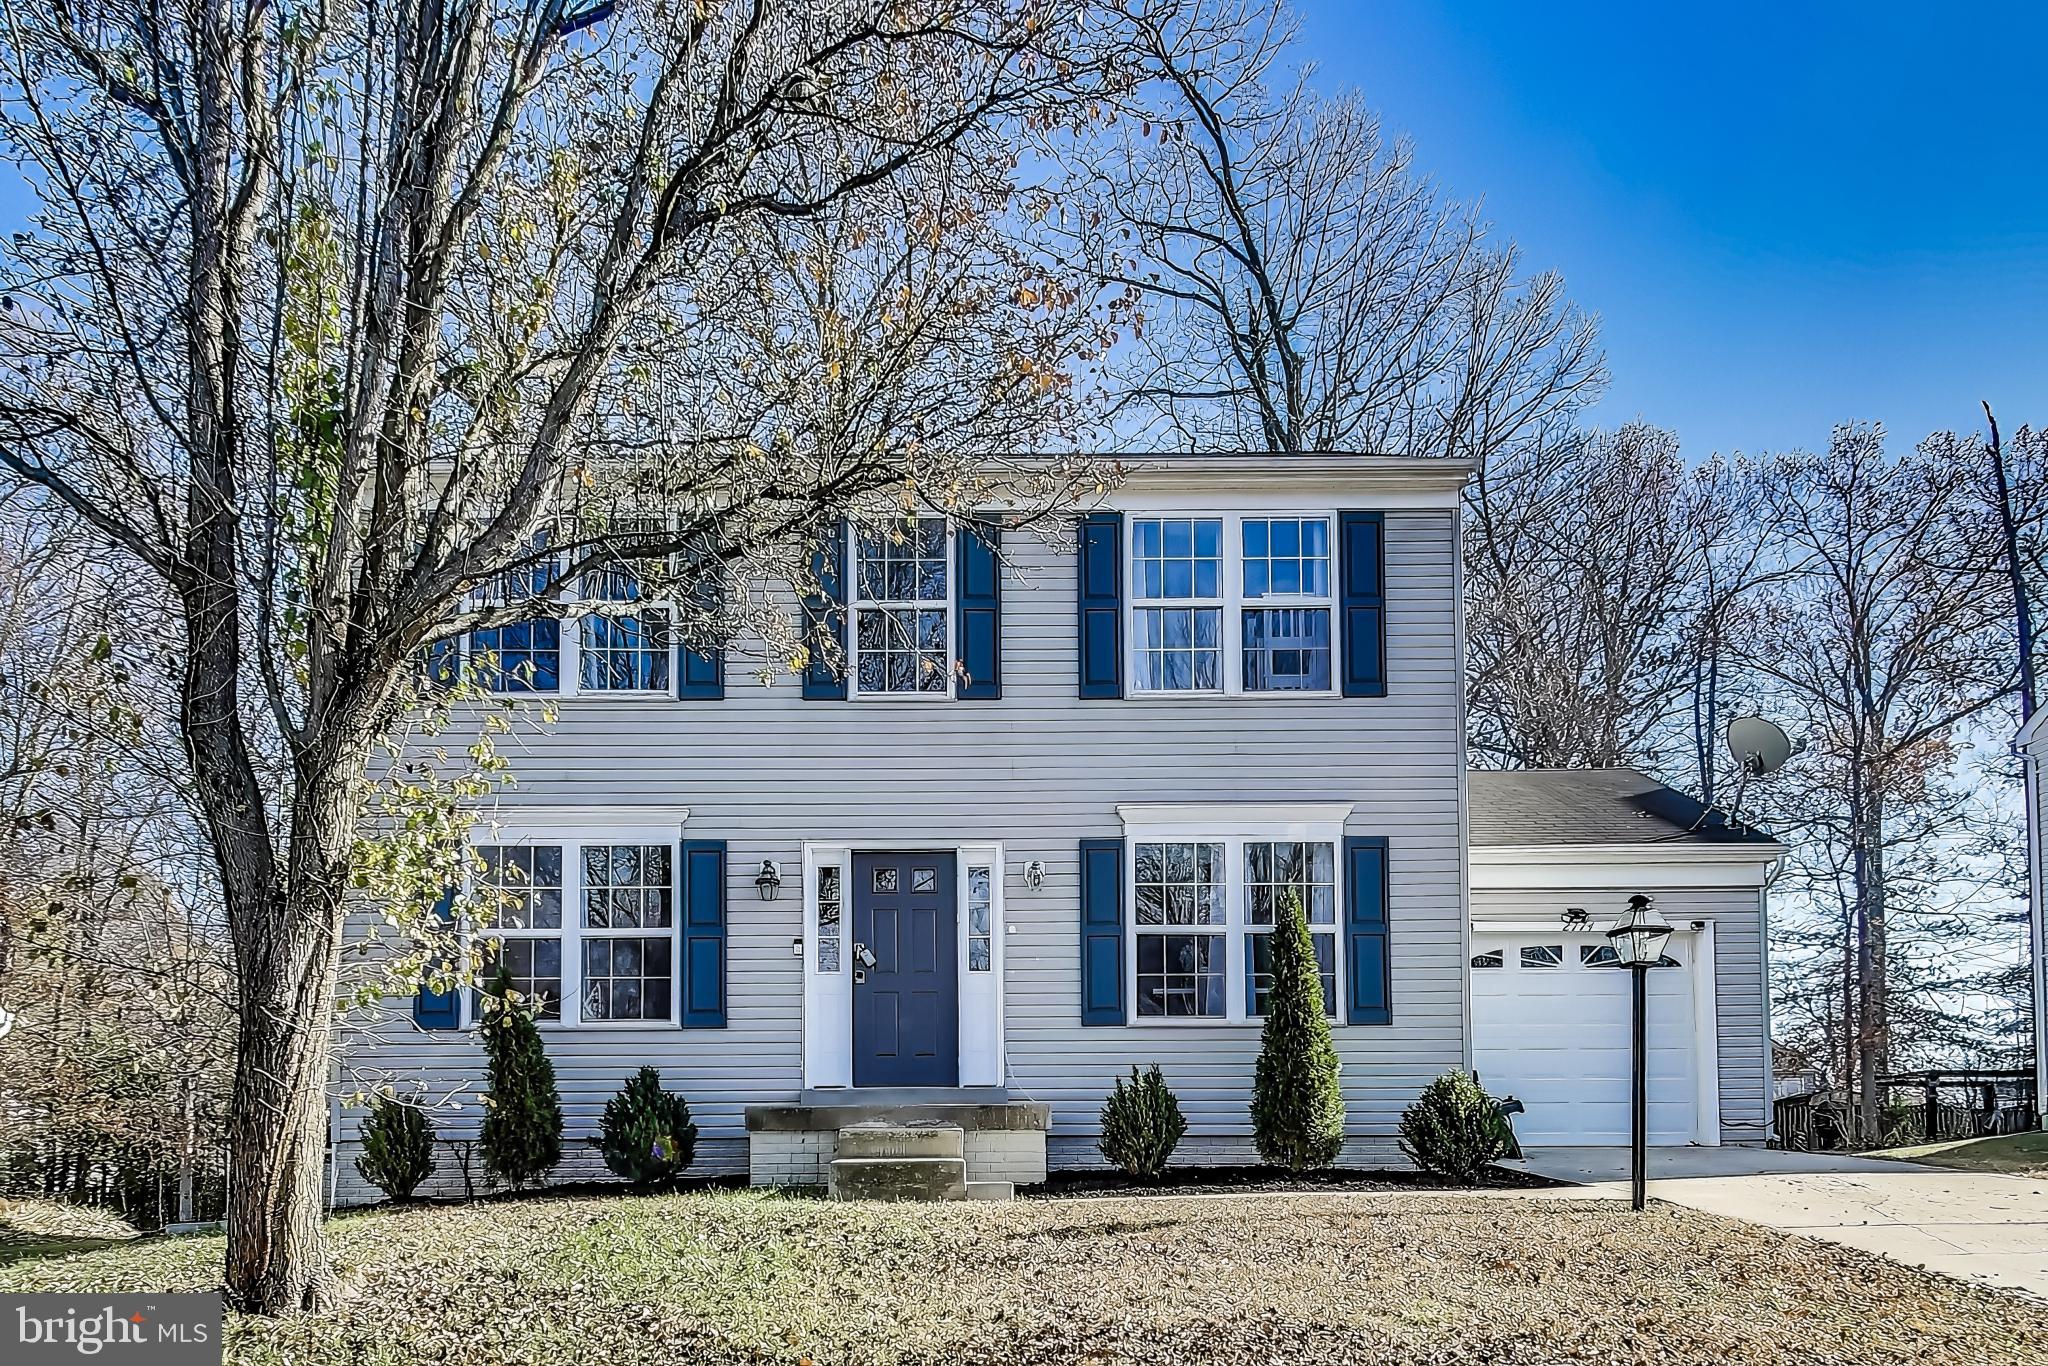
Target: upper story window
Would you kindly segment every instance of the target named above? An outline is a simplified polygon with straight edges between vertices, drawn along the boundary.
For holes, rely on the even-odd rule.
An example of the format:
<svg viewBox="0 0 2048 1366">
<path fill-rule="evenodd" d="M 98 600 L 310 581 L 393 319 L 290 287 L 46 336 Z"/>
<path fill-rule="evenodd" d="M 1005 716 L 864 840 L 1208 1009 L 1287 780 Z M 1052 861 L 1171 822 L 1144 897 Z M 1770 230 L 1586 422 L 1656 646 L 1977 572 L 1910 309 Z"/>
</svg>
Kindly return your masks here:
<svg viewBox="0 0 2048 1366">
<path fill-rule="evenodd" d="M 1133 693 L 1332 692 L 1334 610 L 1331 518 L 1323 515 L 1217 515 L 1129 518 L 1130 672 Z"/>
<path fill-rule="evenodd" d="M 1222 650 L 1223 589 L 1222 584 L 1222 520 L 1214 518 L 1140 518 L 1132 521 L 1133 621 L 1133 686 L 1140 691 L 1216 691 L 1223 686 Z"/>
<path fill-rule="evenodd" d="M 585 612 L 580 618 L 578 687 L 580 692 L 667 692 L 671 685 L 670 614 L 664 606 L 642 605 L 627 613 L 608 605 L 641 602 L 642 575 L 641 568 L 621 559 L 583 574 L 579 597 L 583 602 L 607 605 L 606 610 Z"/>
<path fill-rule="evenodd" d="M 671 694 L 674 679 L 675 647 L 671 610 L 663 604 L 642 601 L 644 580 L 651 565 L 618 559 L 584 571 L 573 586 L 531 619 L 473 633 L 470 644 L 473 655 L 496 662 L 486 684 L 495 692 L 561 695 Z M 546 597 L 568 569 L 566 554 L 555 553 L 502 573 L 479 595 L 484 601 L 501 603 Z"/>
<path fill-rule="evenodd" d="M 917 517 L 858 534 L 855 549 L 852 682 L 855 695 L 949 696 L 952 688 L 950 534 L 945 518 Z"/>
</svg>

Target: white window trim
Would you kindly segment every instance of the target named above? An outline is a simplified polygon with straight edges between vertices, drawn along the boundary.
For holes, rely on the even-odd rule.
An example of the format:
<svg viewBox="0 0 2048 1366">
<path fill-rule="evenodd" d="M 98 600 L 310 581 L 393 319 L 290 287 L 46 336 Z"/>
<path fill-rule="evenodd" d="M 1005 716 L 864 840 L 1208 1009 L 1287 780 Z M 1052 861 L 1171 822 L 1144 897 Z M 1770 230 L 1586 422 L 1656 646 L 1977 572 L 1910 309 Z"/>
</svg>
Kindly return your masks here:
<svg viewBox="0 0 2048 1366">
<path fill-rule="evenodd" d="M 667 647 L 668 687 L 659 689 L 583 689 L 581 683 L 581 637 L 584 620 L 597 614 L 590 605 L 612 600 L 582 598 L 579 584 L 564 592 L 532 620 L 552 618 L 558 625 L 557 687 L 552 690 L 490 688 L 491 696 L 558 700 L 675 701 L 682 663 L 680 638 L 676 628 L 678 617 L 674 604 L 666 599 L 638 600 L 643 607 L 669 613 L 669 639 Z M 557 576 L 565 574 L 568 551 L 555 551 L 553 557 Z M 474 657 L 473 632 L 461 638 L 464 659 Z"/>
<path fill-rule="evenodd" d="M 1345 895 L 1344 824 L 1353 809 L 1353 803 L 1160 803 L 1119 805 L 1118 811 L 1125 827 L 1126 847 L 1123 893 L 1125 908 L 1125 1016 L 1127 1028 L 1202 1028 L 1262 1026 L 1264 1017 L 1248 1014 L 1246 934 L 1264 931 L 1246 923 L 1243 883 L 1244 844 L 1278 839 L 1332 843 L 1336 874 L 1334 938 L 1337 1010 L 1330 1018 L 1334 1028 L 1345 1025 Z M 1167 1017 L 1138 1014 L 1137 992 L 1136 845 L 1140 842 L 1206 842 L 1225 844 L 1224 920 L 1219 928 L 1224 939 L 1225 1014 L 1221 1016 Z M 1217 933 L 1202 926 L 1150 927 L 1147 933 Z"/>
<path fill-rule="evenodd" d="M 1129 507 L 1124 510 L 1121 551 L 1123 666 L 1131 684 L 1124 695 L 1138 699 L 1229 697 L 1327 699 L 1341 696 L 1341 626 L 1338 605 L 1338 584 L 1341 571 L 1337 512 L 1329 508 L 1274 507 L 1239 510 Z M 1322 608 L 1330 614 L 1331 687 L 1321 690 L 1273 689 L 1247 690 L 1243 685 L 1243 612 L 1247 609 Z M 1221 605 L 1221 689 L 1158 689 L 1136 687 L 1139 650 L 1135 621 L 1136 611 L 1153 606 L 1188 606 L 1196 603 Z M 1219 520 L 1223 523 L 1219 599 L 1142 599 L 1138 597 L 1135 540 L 1137 522 L 1157 519 L 1181 520 L 1196 519 Z M 1325 596 L 1271 595 L 1254 599 L 1244 598 L 1243 522 L 1276 520 L 1323 520 L 1328 527 L 1328 592 Z"/>
<path fill-rule="evenodd" d="M 469 836 L 471 846 L 513 846 L 560 845 L 563 858 L 563 921 L 559 936 L 562 947 L 562 982 L 561 1019 L 535 1022 L 542 1031 L 680 1030 L 682 1026 L 682 850 L 679 823 L 598 825 L 566 822 L 560 825 L 478 823 Z M 659 932 L 586 931 L 583 922 L 582 846 L 598 844 L 667 845 L 671 851 L 671 973 L 670 1018 L 663 1020 L 586 1020 L 582 1018 L 582 946 L 585 938 L 660 938 Z M 481 1024 L 470 990 L 461 994 L 465 1027 L 474 1028 Z M 487 927 L 464 924 L 466 944 L 496 935 Z M 464 891 L 475 896 L 474 872 L 470 873 Z M 548 938 L 547 933 L 519 933 L 520 938 Z"/>
<path fill-rule="evenodd" d="M 959 530 L 953 518 L 920 511 L 918 520 L 935 520 L 944 524 L 945 536 L 942 554 L 947 592 L 943 600 L 920 600 L 916 605 L 925 610 L 938 604 L 944 612 L 945 689 L 938 691 L 871 691 L 860 688 L 858 612 L 862 606 L 900 608 L 912 605 L 907 601 L 867 598 L 860 592 L 860 527 L 852 524 L 847 528 L 845 628 L 846 642 L 847 696 L 849 700 L 890 703 L 955 701 L 958 684 L 955 655 L 958 583 L 955 539 Z"/>
</svg>

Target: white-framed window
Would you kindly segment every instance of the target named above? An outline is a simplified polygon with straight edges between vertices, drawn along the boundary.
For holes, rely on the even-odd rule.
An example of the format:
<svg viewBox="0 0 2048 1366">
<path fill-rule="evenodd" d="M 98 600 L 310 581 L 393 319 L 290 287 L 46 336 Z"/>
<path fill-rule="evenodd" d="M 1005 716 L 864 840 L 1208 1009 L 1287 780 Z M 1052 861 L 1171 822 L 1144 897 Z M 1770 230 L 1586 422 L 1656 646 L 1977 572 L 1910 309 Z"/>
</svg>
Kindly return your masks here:
<svg viewBox="0 0 2048 1366">
<path fill-rule="evenodd" d="M 567 1026 L 628 1024 L 675 1025 L 677 1018 L 676 842 L 624 831 L 557 838 L 546 836 L 473 846 L 481 867 L 472 890 L 472 934 L 486 941 L 483 968 L 486 983 L 502 964 L 520 996 L 535 1003 L 540 1021 Z M 470 1019 L 482 1018 L 480 995 L 471 993 Z"/>
<path fill-rule="evenodd" d="M 1215 517 L 1143 517 L 1132 519 L 1130 532 L 1132 673 L 1133 689 L 1146 692 L 1218 691 L 1223 688 L 1223 520 Z"/>
<path fill-rule="evenodd" d="M 1225 844 L 1217 840 L 1137 840 L 1132 846 L 1134 875 L 1135 1015 L 1141 1018 L 1228 1018 Z"/>
<path fill-rule="evenodd" d="M 1562 944 L 1531 944 L 1520 947 L 1519 958 L 1521 968 L 1531 970 L 1545 970 L 1562 968 L 1564 959 L 1564 949 Z"/>
<path fill-rule="evenodd" d="M 1127 896 L 1128 916 L 1127 1021 L 1130 1025 L 1255 1022 L 1263 1018 L 1272 978 L 1271 944 L 1285 896 L 1299 897 L 1317 953 L 1326 1012 L 1337 1018 L 1338 985 L 1343 967 L 1339 911 L 1342 901 L 1340 846 L 1349 803 L 1213 804 L 1167 803 L 1121 807 L 1128 843 Z"/>
<path fill-rule="evenodd" d="M 485 684 L 495 693 L 563 696 L 673 696 L 677 647 L 671 607 L 658 601 L 641 602 L 648 563 L 615 559 L 586 569 L 547 611 L 527 620 L 473 633 L 469 643 L 473 657 L 495 659 L 496 668 Z M 561 551 L 497 576 L 478 597 L 488 604 L 542 597 L 561 581 L 570 555 Z"/>
<path fill-rule="evenodd" d="M 863 529 L 854 537 L 851 606 L 853 631 L 852 692 L 854 696 L 950 696 L 953 687 L 951 614 L 954 588 L 951 566 L 951 529 L 943 516 L 915 516 L 879 528 Z"/>
<path fill-rule="evenodd" d="M 1474 954 L 1470 959 L 1470 966 L 1475 969 L 1501 969 L 1504 965 L 1504 952 L 1498 948 Z"/>
<path fill-rule="evenodd" d="M 1298 693 L 1329 696 L 1335 690 L 1334 514 L 1290 511 L 1263 513 L 1132 514 L 1126 518 L 1130 692 L 1134 695 Z"/>
<path fill-rule="evenodd" d="M 1286 897 L 1298 898 L 1308 923 L 1322 981 L 1325 1014 L 1336 1014 L 1336 846 L 1329 840 L 1251 840 L 1244 843 L 1245 946 L 1249 967 L 1247 1014 L 1263 1017 L 1272 977 L 1272 935 Z"/>
<path fill-rule="evenodd" d="M 502 966 L 519 998 L 532 1004 L 539 1020 L 560 1021 L 563 995 L 562 968 L 564 889 L 563 847 L 559 844 L 477 845 L 475 850 L 483 866 L 476 876 L 475 898 L 481 930 L 498 941 L 495 949 L 487 954 L 481 977 L 487 985 Z M 472 1013 L 480 1014 L 481 1007 L 472 999 Z"/>
</svg>

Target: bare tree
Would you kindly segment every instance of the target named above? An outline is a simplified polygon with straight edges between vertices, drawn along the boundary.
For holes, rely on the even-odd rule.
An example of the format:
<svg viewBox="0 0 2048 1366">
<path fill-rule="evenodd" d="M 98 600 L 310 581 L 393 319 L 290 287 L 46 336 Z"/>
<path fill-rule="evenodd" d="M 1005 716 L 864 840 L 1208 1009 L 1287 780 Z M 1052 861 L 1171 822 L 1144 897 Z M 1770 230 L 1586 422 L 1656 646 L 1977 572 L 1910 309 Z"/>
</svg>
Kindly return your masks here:
<svg viewBox="0 0 2048 1366">
<path fill-rule="evenodd" d="M 1668 768 L 1681 708 L 1699 681 L 1701 645 L 1717 636 L 1752 576 L 1754 529 L 1743 517 L 1743 471 L 1715 460 L 1689 469 L 1671 432 L 1636 422 L 1611 433 L 1582 432 L 1501 455 L 1479 468 L 1469 491 L 1466 551 L 1467 665 L 1472 747 L 1485 761 L 1523 767 L 1602 767 L 1649 762 Z"/>
<path fill-rule="evenodd" d="M 187 7 L 1 3 L 0 127 L 38 203 L 32 225 L 0 254 L 0 463 L 153 578 L 175 640 L 178 726 L 225 898 L 240 987 L 226 1285 L 237 1308 L 280 1313 L 324 1302 L 331 1284 L 319 1219 L 327 1069 L 340 937 L 380 740 L 415 700 L 420 652 L 468 630 L 513 622 L 622 558 L 666 574 L 686 633 L 757 629 L 802 663 L 802 641 L 761 595 L 697 593 L 709 576 L 809 587 L 802 541 L 840 507 L 925 498 L 950 510 L 1051 504 L 1099 476 L 1075 462 L 965 464 L 970 439 L 843 444 L 815 426 L 713 405 L 699 429 L 693 363 L 716 364 L 741 234 L 818 217 L 853 197 L 968 155 L 986 167 L 1097 70 L 1087 15 L 1062 0 L 689 0 L 572 7 L 568 0 L 284 6 L 209 0 Z M 409 872 L 417 906 L 455 869 L 449 840 L 427 840 L 378 862 L 383 892 Z"/>
<path fill-rule="evenodd" d="M 1862 1130 L 1876 1133 L 1879 1077 L 1892 1053 L 1893 916 L 1908 906 L 1929 907 L 1909 886 L 1916 877 L 1933 886 L 1945 842 L 1964 834 L 1954 777 L 1966 726 L 2008 694 L 2015 678 L 2010 658 L 1995 648 L 2004 604 L 1970 469 L 1919 451 L 1894 459 L 1887 454 L 1881 427 L 1838 427 L 1826 454 L 1774 458 L 1761 470 L 1762 488 L 1776 518 L 1772 547 L 1781 572 L 1747 626 L 1740 656 L 1780 705 L 1803 721 L 1813 745 L 1798 765 L 1806 796 L 1782 795 L 1808 891 L 1840 906 L 1844 1068 L 1860 1095 Z"/>
<path fill-rule="evenodd" d="M 1112 296 L 1143 319 L 1111 370 L 1123 416 L 1172 446 L 1290 451 L 1353 450 L 1420 455 L 1484 455 L 1503 448 L 1588 398 L 1603 377 L 1591 320 L 1569 305 L 1557 275 L 1522 277 L 1517 253 L 1468 209 L 1446 200 L 1415 166 L 1412 146 L 1383 138 L 1378 119 L 1355 94 L 1326 99 L 1285 68 L 1294 26 L 1282 9 L 1252 0 L 1211 0 L 1191 5 L 1131 0 L 1123 8 L 1140 57 L 1112 149 L 1047 207 Z"/>
</svg>

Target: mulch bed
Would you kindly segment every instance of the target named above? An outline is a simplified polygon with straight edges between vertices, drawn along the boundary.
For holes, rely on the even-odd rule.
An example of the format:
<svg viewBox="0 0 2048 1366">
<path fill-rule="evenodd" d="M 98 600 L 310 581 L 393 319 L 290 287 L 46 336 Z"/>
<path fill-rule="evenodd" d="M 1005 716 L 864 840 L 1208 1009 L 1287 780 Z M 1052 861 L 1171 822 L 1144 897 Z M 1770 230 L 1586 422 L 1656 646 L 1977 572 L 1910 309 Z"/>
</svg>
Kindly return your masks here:
<svg viewBox="0 0 2048 1366">
<path fill-rule="evenodd" d="M 1048 1199 L 1112 1196 L 1159 1196 L 1232 1193 L 1290 1193 L 1458 1191 L 1555 1188 L 1569 1184 L 1506 1168 L 1490 1167 L 1480 1183 L 1465 1186 L 1421 1171 L 1334 1168 L 1298 1173 L 1267 1166 L 1205 1166 L 1171 1168 L 1152 1182 L 1137 1181 L 1118 1171 L 1082 1170 L 1052 1172 L 1045 1183 L 1018 1189 L 1021 1198 Z"/>
</svg>

